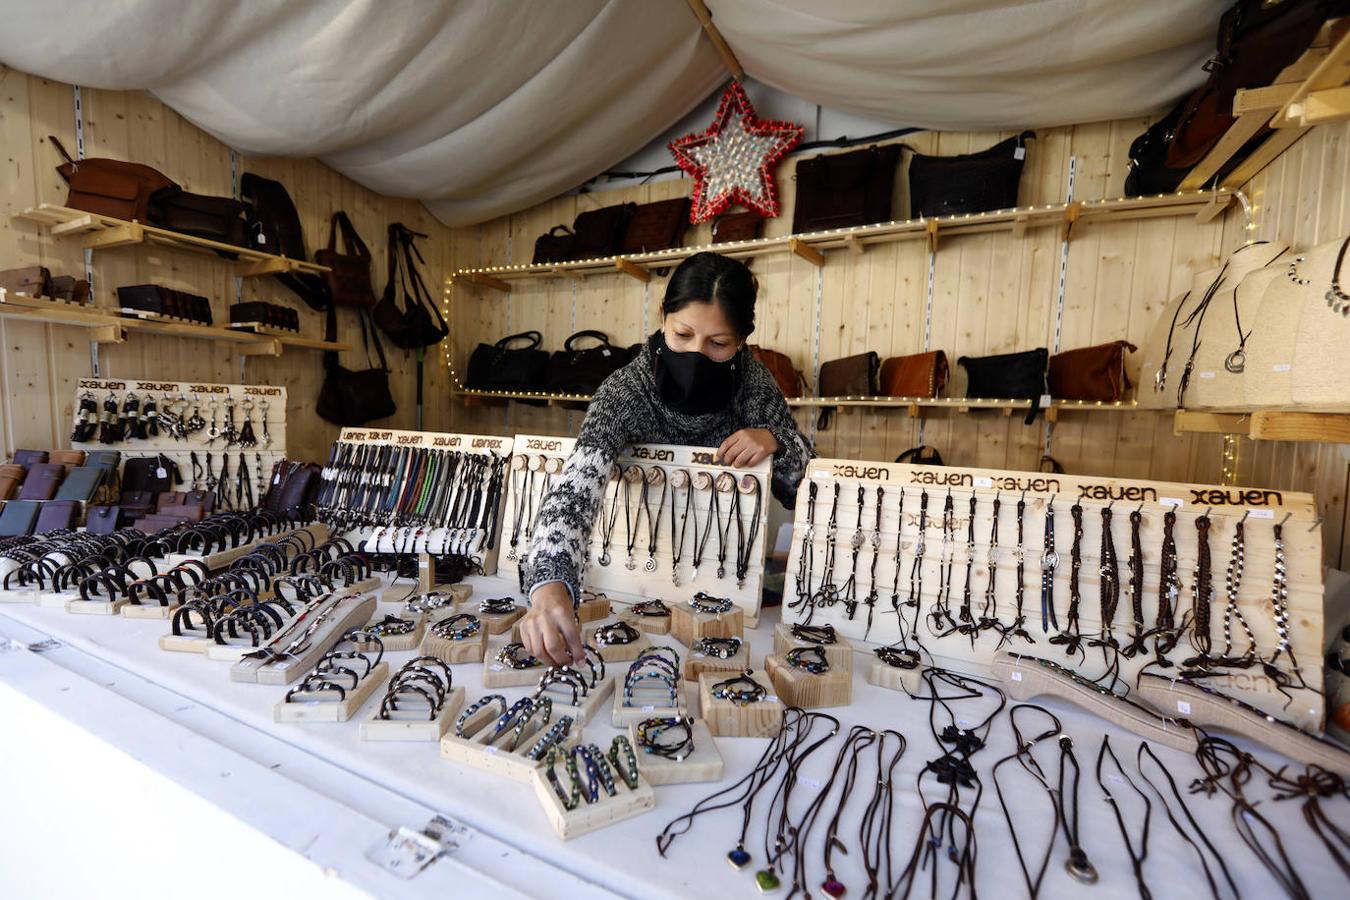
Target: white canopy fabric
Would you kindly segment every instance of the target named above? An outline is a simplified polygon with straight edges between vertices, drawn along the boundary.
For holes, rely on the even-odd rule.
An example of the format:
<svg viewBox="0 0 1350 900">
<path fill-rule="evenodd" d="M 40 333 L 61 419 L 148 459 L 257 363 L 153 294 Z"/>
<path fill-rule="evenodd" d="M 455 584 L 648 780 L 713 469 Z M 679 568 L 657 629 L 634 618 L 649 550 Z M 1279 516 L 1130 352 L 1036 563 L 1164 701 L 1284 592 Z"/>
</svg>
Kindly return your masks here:
<svg viewBox="0 0 1350 900">
<path fill-rule="evenodd" d="M 723 84 L 729 75 L 683 0 L 92 0 L 4 0 L 0 62 L 19 70 L 90 87 L 145 90 L 229 145 L 248 154 L 316 157 L 379 193 L 418 198 L 448 225 L 469 224 L 523 209 L 570 189 L 643 148 Z M 901 125 L 963 130 L 1038 127 L 1140 115 L 1157 110 L 1198 83 L 1225 0 L 836 0 L 708 0 L 715 22 L 751 76 L 811 102 Z"/>
</svg>

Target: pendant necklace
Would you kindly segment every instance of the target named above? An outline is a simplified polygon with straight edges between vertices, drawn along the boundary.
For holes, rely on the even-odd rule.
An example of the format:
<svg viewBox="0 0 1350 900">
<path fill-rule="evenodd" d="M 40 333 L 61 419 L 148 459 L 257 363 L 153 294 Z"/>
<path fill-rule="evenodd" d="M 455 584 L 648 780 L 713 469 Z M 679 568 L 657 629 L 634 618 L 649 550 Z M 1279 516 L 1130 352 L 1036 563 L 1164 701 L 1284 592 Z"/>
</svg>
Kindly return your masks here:
<svg viewBox="0 0 1350 900">
<path fill-rule="evenodd" d="M 525 466 L 520 466 L 518 476 L 513 476 L 512 507 L 512 515 L 513 523 L 508 552 L 507 559 L 513 561 L 517 559 L 517 549 L 526 512 L 526 498 L 529 492 L 529 486 L 533 473 Z"/>
<path fill-rule="evenodd" d="M 640 466 L 634 465 L 624 469 L 621 475 L 626 532 L 626 553 L 625 570 L 634 571 L 637 566 L 634 556 L 638 532 L 634 519 L 640 519 L 641 509 L 634 510 L 631 501 L 631 485 L 638 480 L 643 484 L 641 502 L 645 502 L 647 487 L 644 470 Z"/>
<path fill-rule="evenodd" d="M 867 606 L 867 621 L 863 639 L 867 640 L 873 623 L 875 608 L 878 598 L 878 593 L 876 581 L 876 570 L 881 540 L 882 507 L 884 498 L 884 488 L 879 484 L 876 489 L 876 503 L 873 527 L 870 538 L 871 556 L 869 575 L 869 592 L 863 603 Z"/>
<path fill-rule="evenodd" d="M 1066 655 L 1072 656 L 1077 655 L 1081 649 L 1082 637 L 1079 626 L 1079 614 L 1081 599 L 1079 576 L 1081 568 L 1081 541 L 1083 534 L 1082 520 L 1083 510 L 1080 503 L 1076 503 L 1070 509 L 1074 529 L 1071 552 L 1070 578 L 1069 582 L 1070 600 L 1065 629 L 1050 639 L 1050 643 L 1064 645 Z"/>
<path fill-rule="evenodd" d="M 1144 569 L 1141 538 L 1142 502 L 1140 508 L 1130 513 L 1131 549 L 1127 564 L 1129 572 L 1129 585 L 1128 589 L 1131 605 L 1133 630 L 1128 644 L 1121 651 L 1127 659 L 1146 653 L 1145 639 L 1150 635 L 1145 630 L 1143 606 L 1143 591 Z"/>
<path fill-rule="evenodd" d="M 833 498 L 826 531 L 825 556 L 822 568 L 821 584 L 819 588 L 812 596 L 812 608 L 831 605 L 837 600 L 838 590 L 833 582 L 836 553 L 838 503 L 840 494 L 840 483 L 836 480 L 833 484 Z"/>
<path fill-rule="evenodd" d="M 850 575 L 841 590 L 837 599 L 843 603 L 847 617 L 851 622 L 854 618 L 858 607 L 857 594 L 857 565 L 860 551 L 864 541 L 863 537 L 862 520 L 864 512 L 865 496 L 865 488 L 859 483 L 856 505 L 857 515 L 855 531 L 850 541 L 851 553 L 851 568 Z"/>
<path fill-rule="evenodd" d="M 693 494 L 689 472 L 684 469 L 678 469 L 670 476 L 670 497 L 671 503 L 670 524 L 672 557 L 671 566 L 672 583 L 676 586 L 680 585 L 679 567 L 683 554 Z M 678 538 L 676 526 L 676 489 L 682 487 L 685 491 L 685 503 L 683 513 L 679 518 Z"/>
<path fill-rule="evenodd" d="M 664 511 L 666 494 L 668 489 L 666 473 L 660 466 L 654 466 L 647 472 L 641 496 L 642 512 L 646 519 L 648 536 L 647 559 L 643 566 L 645 573 L 656 573 L 655 547 L 659 537 L 659 528 Z M 656 502 L 656 516 L 653 518 L 649 501 L 649 487 L 655 484 L 660 484 L 660 495 Z"/>
<path fill-rule="evenodd" d="M 728 541 L 732 519 L 737 515 L 739 508 L 739 493 L 736 489 L 736 480 L 734 475 L 723 471 L 714 481 L 712 506 L 713 516 L 716 521 L 718 542 L 718 556 L 717 579 L 725 578 Z M 730 490 L 734 495 L 728 504 L 728 513 L 724 525 L 721 516 L 719 494 L 725 491 L 728 480 L 730 483 Z"/>
<path fill-rule="evenodd" d="M 716 491 L 712 490 L 712 494 L 704 524 L 701 533 L 697 517 L 698 505 L 696 501 L 693 508 L 694 534 L 692 580 L 697 581 L 706 546 L 716 514 L 717 504 Z M 713 488 L 712 478 L 706 471 L 699 471 L 694 474 L 691 482 L 692 488 L 699 490 L 708 490 Z"/>
<path fill-rule="evenodd" d="M 942 518 L 942 536 L 939 561 L 939 584 L 938 593 L 932 608 L 926 617 L 930 631 L 936 636 L 941 636 L 946 627 L 955 628 L 955 623 L 950 614 L 949 606 L 952 583 L 952 571 L 954 560 L 954 500 L 949 488 L 944 503 Z"/>
<path fill-rule="evenodd" d="M 997 565 L 999 558 L 999 518 L 1001 506 L 1001 496 L 997 493 L 992 502 L 989 542 L 986 558 L 987 572 L 987 580 L 984 601 L 978 626 L 980 630 L 1003 631 L 997 612 L 996 587 Z"/>
<path fill-rule="evenodd" d="M 754 547 L 758 536 L 763 509 L 762 489 L 758 476 L 746 475 L 741 486 L 749 485 L 749 491 L 755 498 L 749 527 L 744 529 L 740 512 L 740 488 L 736 493 L 737 556 L 736 571 L 737 588 L 744 588 L 753 554 Z"/>
<path fill-rule="evenodd" d="M 613 487 L 613 493 L 607 518 L 602 516 L 602 544 L 601 553 L 597 560 L 601 566 L 608 566 L 611 561 L 609 550 L 611 544 L 614 527 L 616 523 L 620 488 L 618 481 L 614 474 L 618 471 L 616 467 L 611 474 L 611 480 Z"/>
<path fill-rule="evenodd" d="M 809 622 L 814 611 L 813 594 L 811 585 L 814 574 L 814 531 L 815 509 L 818 492 L 818 483 L 812 479 L 808 485 L 808 492 L 806 525 L 803 530 L 799 554 L 799 561 L 796 584 L 797 599 L 789 605 L 788 609 L 798 609 L 808 607 L 804 620 Z"/>
</svg>

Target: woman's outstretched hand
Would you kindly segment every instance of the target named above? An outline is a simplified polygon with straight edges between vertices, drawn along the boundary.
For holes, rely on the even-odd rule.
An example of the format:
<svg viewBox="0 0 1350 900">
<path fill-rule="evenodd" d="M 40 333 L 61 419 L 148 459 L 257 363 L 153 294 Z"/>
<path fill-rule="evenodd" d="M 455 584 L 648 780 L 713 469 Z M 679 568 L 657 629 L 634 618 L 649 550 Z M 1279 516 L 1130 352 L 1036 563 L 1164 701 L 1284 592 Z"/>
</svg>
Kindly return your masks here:
<svg viewBox="0 0 1350 900">
<path fill-rule="evenodd" d="M 541 585 L 532 595 L 530 608 L 520 623 L 521 640 L 526 650 L 547 665 L 568 665 L 580 662 L 584 656 L 580 624 L 576 617 L 570 592 L 560 581 Z"/>
</svg>

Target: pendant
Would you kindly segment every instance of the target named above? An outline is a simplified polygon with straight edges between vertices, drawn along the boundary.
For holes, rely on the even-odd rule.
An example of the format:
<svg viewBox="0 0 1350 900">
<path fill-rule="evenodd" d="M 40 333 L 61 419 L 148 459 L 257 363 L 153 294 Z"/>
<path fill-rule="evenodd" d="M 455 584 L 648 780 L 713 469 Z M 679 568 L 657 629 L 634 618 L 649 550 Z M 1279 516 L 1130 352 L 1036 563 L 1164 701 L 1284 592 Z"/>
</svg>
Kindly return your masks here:
<svg viewBox="0 0 1350 900">
<path fill-rule="evenodd" d="M 755 878 L 756 885 L 761 893 L 767 893 L 777 890 L 781 885 L 780 879 L 772 869 L 756 871 Z"/>
<path fill-rule="evenodd" d="M 626 561 L 625 566 L 626 570 L 632 571 L 636 569 L 636 563 L 633 557 L 629 556 Z"/>
<path fill-rule="evenodd" d="M 837 899 L 846 893 L 846 886 L 830 875 L 821 885 L 821 890 L 829 896 Z"/>
<path fill-rule="evenodd" d="M 649 557 L 644 564 L 644 571 L 648 573 L 654 573 L 657 568 L 657 564 L 654 558 Z"/>
<path fill-rule="evenodd" d="M 681 582 L 678 572 L 672 570 L 672 584 L 677 587 L 680 586 Z"/>
<path fill-rule="evenodd" d="M 739 845 L 727 854 L 727 858 L 730 865 L 735 869 L 739 870 L 744 868 L 751 860 L 751 856 L 743 847 Z"/>
<path fill-rule="evenodd" d="M 1245 366 L 1245 353 L 1242 349 L 1238 349 L 1229 354 L 1225 359 L 1224 365 L 1226 370 L 1231 373 L 1236 374 L 1243 373 Z"/>
<path fill-rule="evenodd" d="M 697 581 L 699 576 L 699 569 L 696 564 L 692 569 L 691 577 L 691 581 Z"/>
<path fill-rule="evenodd" d="M 515 548 L 511 548 L 506 555 L 506 559 L 510 561 L 515 561 L 517 557 Z"/>
<path fill-rule="evenodd" d="M 611 558 L 608 552 L 606 551 L 599 556 L 597 561 L 602 566 L 607 566 L 611 563 Z"/>
<path fill-rule="evenodd" d="M 725 565 L 719 565 L 717 571 L 717 577 L 719 580 L 725 577 Z"/>
</svg>

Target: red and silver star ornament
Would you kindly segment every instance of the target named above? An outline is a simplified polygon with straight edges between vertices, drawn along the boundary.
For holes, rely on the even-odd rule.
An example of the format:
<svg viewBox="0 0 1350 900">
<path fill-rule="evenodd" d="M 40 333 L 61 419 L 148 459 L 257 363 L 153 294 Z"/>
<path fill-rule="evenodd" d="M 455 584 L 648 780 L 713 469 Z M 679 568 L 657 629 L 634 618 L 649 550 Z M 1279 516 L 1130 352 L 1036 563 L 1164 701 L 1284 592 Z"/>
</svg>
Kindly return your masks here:
<svg viewBox="0 0 1350 900">
<path fill-rule="evenodd" d="M 733 81 L 723 94 L 716 116 L 706 131 L 687 135 L 670 143 L 669 148 L 678 166 L 695 179 L 690 216 L 691 222 L 698 223 L 714 218 L 736 202 L 768 219 L 780 213 L 774 181 L 774 171 L 782 157 L 800 142 L 804 129 L 802 125 L 784 121 L 759 119 L 740 84 Z"/>
</svg>

